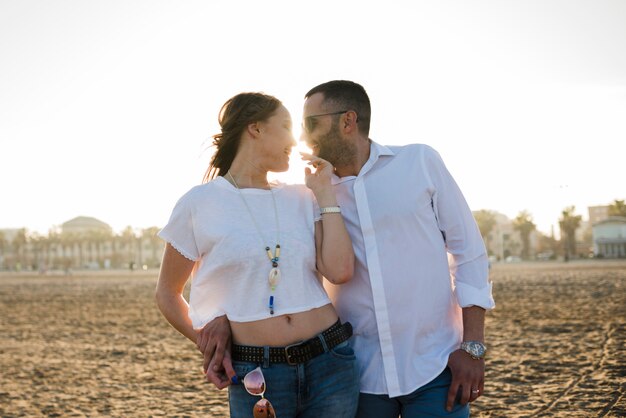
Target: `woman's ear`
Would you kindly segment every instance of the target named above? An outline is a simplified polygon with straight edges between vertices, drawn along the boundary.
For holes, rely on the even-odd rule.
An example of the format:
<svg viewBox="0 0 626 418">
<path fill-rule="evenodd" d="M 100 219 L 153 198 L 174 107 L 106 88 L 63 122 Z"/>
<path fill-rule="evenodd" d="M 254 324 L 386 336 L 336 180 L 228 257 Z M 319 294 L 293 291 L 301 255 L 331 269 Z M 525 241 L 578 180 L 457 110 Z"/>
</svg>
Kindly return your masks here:
<svg viewBox="0 0 626 418">
<path fill-rule="evenodd" d="M 250 136 L 256 139 L 260 133 L 260 127 L 258 122 L 256 122 L 248 125 L 247 130 Z"/>
</svg>

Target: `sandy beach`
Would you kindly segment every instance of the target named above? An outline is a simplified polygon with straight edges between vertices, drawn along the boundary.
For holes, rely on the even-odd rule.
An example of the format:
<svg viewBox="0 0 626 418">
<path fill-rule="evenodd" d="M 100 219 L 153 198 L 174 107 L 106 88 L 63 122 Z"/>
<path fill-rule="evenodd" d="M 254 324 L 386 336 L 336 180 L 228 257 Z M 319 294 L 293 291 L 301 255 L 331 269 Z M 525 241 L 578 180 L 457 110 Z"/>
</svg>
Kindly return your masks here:
<svg viewBox="0 0 626 418">
<path fill-rule="evenodd" d="M 78 417 L 85 416 L 146 417 L 228 417 L 226 391 L 217 391 L 203 381 L 200 356 L 195 347 L 167 324 L 155 307 L 153 295 L 157 272 L 75 272 L 70 276 L 55 274 L 0 273 L 0 417 Z M 473 406 L 472 417 L 624 417 L 626 411 L 626 262 L 594 261 L 585 262 L 496 264 L 491 271 L 497 307 L 487 318 L 487 339 L 490 347 L 485 394 Z"/>
</svg>

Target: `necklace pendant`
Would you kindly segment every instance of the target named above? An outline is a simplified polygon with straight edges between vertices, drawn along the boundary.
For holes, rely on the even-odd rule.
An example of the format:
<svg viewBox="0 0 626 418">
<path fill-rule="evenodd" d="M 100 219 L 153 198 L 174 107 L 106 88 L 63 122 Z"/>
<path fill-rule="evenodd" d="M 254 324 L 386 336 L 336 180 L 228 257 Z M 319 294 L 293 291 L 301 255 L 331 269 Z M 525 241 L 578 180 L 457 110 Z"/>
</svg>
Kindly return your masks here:
<svg viewBox="0 0 626 418">
<path fill-rule="evenodd" d="M 275 267 L 270 270 L 268 280 L 270 286 L 273 290 L 279 283 L 281 278 L 281 273 L 278 267 Z"/>
</svg>

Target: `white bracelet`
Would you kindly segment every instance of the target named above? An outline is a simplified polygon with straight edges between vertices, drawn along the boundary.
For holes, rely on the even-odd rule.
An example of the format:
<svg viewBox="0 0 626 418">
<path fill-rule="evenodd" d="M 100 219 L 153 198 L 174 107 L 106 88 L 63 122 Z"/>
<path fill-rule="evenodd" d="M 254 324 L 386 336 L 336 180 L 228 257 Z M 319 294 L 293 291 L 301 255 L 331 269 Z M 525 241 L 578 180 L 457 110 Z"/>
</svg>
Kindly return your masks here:
<svg viewBox="0 0 626 418">
<path fill-rule="evenodd" d="M 324 207 L 320 208 L 320 215 L 322 215 L 328 213 L 341 213 L 340 207 L 338 206 L 331 206 L 329 207 Z"/>
</svg>

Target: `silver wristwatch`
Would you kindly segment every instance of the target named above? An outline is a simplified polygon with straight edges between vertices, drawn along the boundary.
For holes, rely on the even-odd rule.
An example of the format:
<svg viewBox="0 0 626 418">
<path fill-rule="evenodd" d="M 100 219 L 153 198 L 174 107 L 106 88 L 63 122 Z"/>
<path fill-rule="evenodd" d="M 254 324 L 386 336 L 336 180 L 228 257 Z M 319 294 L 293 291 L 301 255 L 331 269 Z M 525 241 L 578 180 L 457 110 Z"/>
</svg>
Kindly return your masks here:
<svg viewBox="0 0 626 418">
<path fill-rule="evenodd" d="M 460 348 L 464 351 L 468 353 L 472 358 L 477 360 L 484 358 L 487 350 L 486 346 L 482 342 L 476 341 L 465 341 L 461 343 Z"/>
</svg>

